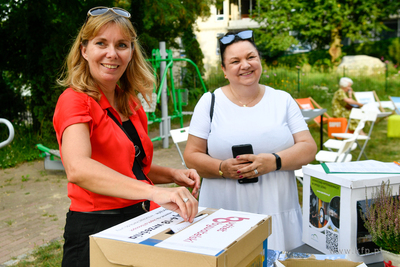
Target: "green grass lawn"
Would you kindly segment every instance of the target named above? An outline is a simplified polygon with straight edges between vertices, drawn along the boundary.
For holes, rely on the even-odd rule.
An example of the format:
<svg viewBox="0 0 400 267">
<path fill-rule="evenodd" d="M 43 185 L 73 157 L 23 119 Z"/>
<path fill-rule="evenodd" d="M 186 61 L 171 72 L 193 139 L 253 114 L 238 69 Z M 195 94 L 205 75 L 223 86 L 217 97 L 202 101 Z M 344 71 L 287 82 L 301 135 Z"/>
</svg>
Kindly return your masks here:
<svg viewBox="0 0 400 267">
<path fill-rule="evenodd" d="M 62 256 L 62 249 L 63 241 L 55 240 L 44 246 L 39 247 L 29 256 L 25 259 L 22 260 L 18 263 L 11 266 L 26 267 L 57 267 L 61 266 Z"/>
</svg>

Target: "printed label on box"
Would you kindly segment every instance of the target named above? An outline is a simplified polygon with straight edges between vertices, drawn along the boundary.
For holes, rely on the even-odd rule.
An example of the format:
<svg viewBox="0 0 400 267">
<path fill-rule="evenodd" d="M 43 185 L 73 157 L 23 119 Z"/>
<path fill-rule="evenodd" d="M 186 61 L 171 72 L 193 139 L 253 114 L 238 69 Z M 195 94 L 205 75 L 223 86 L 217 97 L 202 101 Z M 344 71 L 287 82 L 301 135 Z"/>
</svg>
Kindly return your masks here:
<svg viewBox="0 0 400 267">
<path fill-rule="evenodd" d="M 340 216 L 340 185 L 334 184 L 314 177 L 310 177 L 310 204 L 309 223 L 311 239 L 319 243 L 324 244 L 327 251 L 332 254 L 334 253 L 338 253 Z"/>
<path fill-rule="evenodd" d="M 232 243 L 238 238 L 243 235 L 266 217 L 266 215 L 235 211 L 234 212 L 227 210 L 219 209 L 199 222 L 164 240 L 160 240 L 154 244 L 155 246 L 165 248 L 190 252 L 198 253 L 206 255 L 216 256 Z"/>
</svg>

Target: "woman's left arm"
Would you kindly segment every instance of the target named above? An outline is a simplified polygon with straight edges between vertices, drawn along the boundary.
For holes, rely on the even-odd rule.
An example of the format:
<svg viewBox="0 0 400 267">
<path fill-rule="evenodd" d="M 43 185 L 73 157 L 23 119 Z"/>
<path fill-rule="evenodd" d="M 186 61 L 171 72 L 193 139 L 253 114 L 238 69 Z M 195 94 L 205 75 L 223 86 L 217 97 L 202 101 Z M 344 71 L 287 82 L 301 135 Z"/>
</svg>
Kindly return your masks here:
<svg viewBox="0 0 400 267">
<path fill-rule="evenodd" d="M 282 151 L 275 152 L 281 159 L 281 170 L 296 170 L 309 163 L 314 160 L 317 150 L 317 146 L 313 138 L 308 130 L 306 130 L 293 134 L 294 141 L 294 145 Z M 276 157 L 270 153 L 261 153 L 257 155 L 242 155 L 237 159 L 241 162 L 252 162 L 251 164 L 238 170 L 238 175 L 243 176 L 240 178 L 251 178 L 258 176 L 253 172 L 256 168 L 259 175 L 265 174 L 276 170 Z"/>
<path fill-rule="evenodd" d="M 315 159 L 315 156 L 317 152 L 317 146 L 312 136 L 308 130 L 306 130 L 293 134 L 295 144 L 292 146 L 282 151 L 276 153 L 281 157 L 282 166 L 281 170 L 295 170 L 299 169 L 304 165 L 306 165 Z"/>
<path fill-rule="evenodd" d="M 175 183 L 178 185 L 192 188 L 192 195 L 197 198 L 199 192 L 200 186 L 200 177 L 195 169 L 179 169 L 166 167 L 154 164 L 152 164 L 150 170 L 148 174 L 149 179 L 151 179 L 154 184 L 158 184 Z"/>
</svg>

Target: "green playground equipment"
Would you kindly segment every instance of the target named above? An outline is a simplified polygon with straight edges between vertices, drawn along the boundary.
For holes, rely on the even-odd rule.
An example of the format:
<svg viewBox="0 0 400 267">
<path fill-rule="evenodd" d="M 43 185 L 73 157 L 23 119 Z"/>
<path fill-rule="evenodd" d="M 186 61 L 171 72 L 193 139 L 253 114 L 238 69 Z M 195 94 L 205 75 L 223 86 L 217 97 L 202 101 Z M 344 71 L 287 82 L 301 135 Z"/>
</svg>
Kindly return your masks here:
<svg viewBox="0 0 400 267">
<path fill-rule="evenodd" d="M 14 134 L 15 134 L 13 125 L 11 123 L 9 120 L 2 118 L 0 118 L 0 124 L 5 124 L 7 126 L 9 134 L 8 138 L 4 141 L 0 142 L 0 148 L 1 148 L 11 143 L 14 138 Z"/>
<path fill-rule="evenodd" d="M 161 126 L 163 119 L 162 117 L 157 117 L 155 110 L 156 104 L 160 103 L 163 89 L 165 85 L 168 96 L 172 97 L 173 109 L 173 114 L 168 115 L 169 121 L 176 118 L 179 118 L 181 127 L 183 127 L 183 115 L 192 115 L 193 111 L 184 111 L 183 107 L 188 105 L 188 98 L 189 90 L 187 89 L 175 88 L 173 73 L 173 63 L 179 61 L 184 61 L 192 64 L 195 68 L 204 91 L 205 94 L 207 90 L 197 65 L 191 60 L 186 58 L 173 58 L 171 50 L 166 49 L 167 58 L 162 58 L 160 49 L 152 49 L 152 58 L 147 60 L 151 63 L 154 70 L 154 75 L 157 76 L 158 71 L 161 70 L 161 62 L 166 61 L 166 66 L 162 75 L 158 90 L 154 85 L 153 102 L 150 106 L 143 100 L 142 103 L 147 115 L 149 123 L 160 123 L 160 136 L 153 138 L 152 141 L 157 141 L 164 138 L 162 133 Z M 168 89 L 167 81 L 168 71 L 171 86 Z"/>
<path fill-rule="evenodd" d="M 44 158 L 44 168 L 47 170 L 65 170 L 61 160 L 59 159 L 61 158 L 60 151 L 58 150 L 51 149 L 41 144 L 37 144 L 36 147 L 41 151 L 39 156 Z"/>
</svg>

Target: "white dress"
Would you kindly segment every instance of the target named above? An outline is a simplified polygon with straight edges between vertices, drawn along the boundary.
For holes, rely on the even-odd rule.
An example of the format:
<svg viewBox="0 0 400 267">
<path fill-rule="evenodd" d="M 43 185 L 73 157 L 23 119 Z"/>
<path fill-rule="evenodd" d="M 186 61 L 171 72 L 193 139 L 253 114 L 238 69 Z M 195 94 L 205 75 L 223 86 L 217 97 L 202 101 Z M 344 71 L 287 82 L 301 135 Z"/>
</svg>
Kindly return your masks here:
<svg viewBox="0 0 400 267">
<path fill-rule="evenodd" d="M 309 129 L 296 102 L 288 93 L 265 86 L 265 92 L 262 100 L 253 107 L 241 107 L 233 103 L 228 99 L 220 88 L 215 91 L 215 103 L 212 123 L 210 124 L 211 93 L 204 94 L 196 105 L 189 129 L 189 134 L 207 140 L 208 146 L 208 152 L 211 157 L 223 160 L 232 157 L 231 146 L 250 143 L 253 147 L 254 154 L 278 152 L 294 145 L 293 134 Z M 275 171 L 259 176 L 259 183 L 238 184 L 237 180 L 220 178 L 203 178 L 199 199 L 199 206 L 214 208 L 219 208 L 271 215 L 272 219 L 272 233 L 268 240 L 268 248 L 278 250 L 290 250 L 303 244 L 301 240 L 302 228 L 302 217 L 301 210 L 298 200 L 297 186 L 294 171 Z"/>
</svg>

